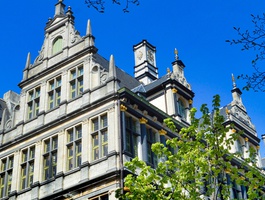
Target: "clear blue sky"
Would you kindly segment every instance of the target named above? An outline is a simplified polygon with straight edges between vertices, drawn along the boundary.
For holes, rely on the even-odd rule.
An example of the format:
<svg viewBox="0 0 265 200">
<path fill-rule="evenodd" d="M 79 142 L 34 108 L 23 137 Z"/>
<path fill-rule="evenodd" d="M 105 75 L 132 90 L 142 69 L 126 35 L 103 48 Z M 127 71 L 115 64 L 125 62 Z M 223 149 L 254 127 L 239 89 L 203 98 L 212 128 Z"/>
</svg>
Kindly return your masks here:
<svg viewBox="0 0 265 200">
<path fill-rule="evenodd" d="M 99 53 L 109 60 L 110 54 L 114 55 L 116 65 L 129 73 L 133 75 L 134 58 L 132 49 L 133 45 L 139 43 L 142 39 L 146 39 L 157 48 L 157 65 L 161 76 L 165 74 L 167 67 L 171 68 L 171 63 L 174 59 L 174 48 L 179 49 L 179 56 L 186 66 L 185 75 L 195 93 L 194 106 L 199 107 L 203 102 L 211 105 L 212 95 L 220 94 L 224 106 L 232 101 L 231 91 L 232 87 L 231 74 L 252 73 L 251 61 L 254 57 L 254 52 L 242 52 L 239 46 L 231 46 L 224 41 L 228 39 L 232 39 L 238 37 L 233 27 L 247 28 L 251 26 L 251 19 L 250 14 L 263 14 L 265 6 L 265 1 L 259 0 L 251 1 L 243 0 L 206 0 L 202 1 L 194 0 L 181 1 L 177 0 L 160 1 L 141 0 L 140 6 L 131 5 L 129 13 L 124 14 L 121 7 L 107 3 L 105 13 L 101 14 L 92 9 L 87 8 L 83 0 L 65 0 L 64 2 L 67 6 L 71 6 L 76 18 L 75 26 L 82 36 L 85 35 L 87 20 L 91 18 L 92 31 L 96 39 L 95 45 L 99 49 Z M 22 72 L 25 66 L 27 53 L 31 51 L 32 63 L 41 47 L 44 37 L 44 28 L 48 18 L 54 16 L 54 6 L 58 0 L 48 0 L 29 1 L 14 0 L 10 1 L 0 1 L 1 10 L 0 15 L 0 53 L 2 74 L 0 88 L 0 97 L 9 90 L 21 93 L 17 85 L 22 79 Z M 247 111 L 256 127 L 259 137 L 265 133 L 265 93 L 259 93 L 243 91 L 242 99 Z M 237 80 L 237 86 L 241 89 L 244 85 L 244 80 Z M 265 156 L 264 145 L 261 141 L 261 156 Z"/>
</svg>

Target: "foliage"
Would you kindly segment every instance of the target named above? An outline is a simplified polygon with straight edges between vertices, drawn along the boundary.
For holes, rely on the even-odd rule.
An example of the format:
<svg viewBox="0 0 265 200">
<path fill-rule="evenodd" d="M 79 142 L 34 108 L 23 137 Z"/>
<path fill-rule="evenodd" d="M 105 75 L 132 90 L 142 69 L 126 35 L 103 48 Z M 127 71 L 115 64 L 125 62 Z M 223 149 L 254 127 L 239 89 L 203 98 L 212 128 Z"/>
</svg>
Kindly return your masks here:
<svg viewBox="0 0 265 200">
<path fill-rule="evenodd" d="M 105 11 L 105 3 L 107 3 L 103 0 L 85 0 L 85 5 L 86 3 L 89 8 L 91 7 L 102 13 L 106 12 Z M 140 1 L 138 0 L 124 0 L 125 7 L 124 5 L 123 10 L 124 13 L 129 12 L 129 4 L 133 4 L 138 5 L 140 4 Z M 120 0 L 112 0 L 112 3 L 118 5 L 123 5 L 122 1 Z"/>
<path fill-rule="evenodd" d="M 262 16 L 256 15 L 258 16 L 252 15 L 253 30 L 247 30 L 243 31 L 239 28 L 234 27 L 234 28 L 238 34 L 239 38 L 240 39 L 226 40 L 231 44 L 237 44 L 242 45 L 242 49 L 240 50 L 252 50 L 257 51 L 256 57 L 252 60 L 252 64 L 254 71 L 252 75 L 247 75 L 241 74 L 243 75 L 238 76 L 238 78 L 242 78 L 246 80 L 246 86 L 242 89 L 250 90 L 248 89 L 252 89 L 255 91 L 260 91 L 264 92 L 265 90 L 265 70 L 263 69 L 259 66 L 260 62 L 264 60 L 265 58 L 265 28 L 264 30 L 265 22 L 265 12 Z"/>
<path fill-rule="evenodd" d="M 251 158 L 245 161 L 241 160 L 242 164 L 238 167 L 232 164 L 234 160 L 240 160 L 238 153 L 230 153 L 229 151 L 239 136 L 239 133 L 231 133 L 232 125 L 228 127 L 223 126 L 224 118 L 220 113 L 219 107 L 220 105 L 220 98 L 217 94 L 213 100 L 213 110 L 210 114 L 207 105 L 201 105 L 202 119 L 195 119 L 196 108 L 192 108 L 190 112 L 191 124 L 188 128 L 182 128 L 177 137 L 167 140 L 166 145 L 159 143 L 152 144 L 152 150 L 158 157 L 159 161 L 155 169 L 145 163 L 136 157 L 132 161 L 125 164 L 132 173 L 125 178 L 125 187 L 129 191 L 125 193 L 121 190 L 116 191 L 116 197 L 123 199 L 134 199 L 171 200 L 175 199 L 188 200 L 196 200 L 203 199 L 207 195 L 211 200 L 224 199 L 229 199 L 231 186 L 233 182 L 248 187 L 248 198 L 253 199 L 257 198 L 264 184 L 264 179 L 259 170 L 254 164 L 248 165 L 251 161 Z M 174 133 L 176 129 L 172 119 L 166 119 L 165 121 Z M 230 180 L 231 184 L 227 184 Z M 230 131 L 231 134 L 226 134 Z"/>
</svg>

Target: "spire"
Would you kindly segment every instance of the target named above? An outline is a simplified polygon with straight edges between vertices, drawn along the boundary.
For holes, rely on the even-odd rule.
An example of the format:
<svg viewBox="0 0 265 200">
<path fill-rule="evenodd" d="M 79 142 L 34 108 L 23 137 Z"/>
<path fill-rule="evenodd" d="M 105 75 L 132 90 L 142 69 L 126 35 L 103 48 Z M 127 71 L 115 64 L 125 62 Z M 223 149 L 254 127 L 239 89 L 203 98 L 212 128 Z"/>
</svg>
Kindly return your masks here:
<svg viewBox="0 0 265 200">
<path fill-rule="evenodd" d="M 55 16 L 64 15 L 65 5 L 64 3 L 63 5 L 63 0 L 58 0 L 58 2 L 55 6 Z"/>
<path fill-rule="evenodd" d="M 88 19 L 87 26 L 86 35 L 92 35 L 91 25 L 90 20 L 91 19 Z"/>
<path fill-rule="evenodd" d="M 109 69 L 109 77 L 116 77 L 116 69 L 115 65 L 114 56 L 112 55 L 110 56 Z"/>
</svg>

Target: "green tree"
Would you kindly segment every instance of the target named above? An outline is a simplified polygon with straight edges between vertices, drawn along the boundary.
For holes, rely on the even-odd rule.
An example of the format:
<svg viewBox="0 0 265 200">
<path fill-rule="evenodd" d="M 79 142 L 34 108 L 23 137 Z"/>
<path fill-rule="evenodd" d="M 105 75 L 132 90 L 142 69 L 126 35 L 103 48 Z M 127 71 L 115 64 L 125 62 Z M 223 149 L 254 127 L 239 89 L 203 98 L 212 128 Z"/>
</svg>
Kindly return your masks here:
<svg viewBox="0 0 265 200">
<path fill-rule="evenodd" d="M 91 7 L 102 13 L 104 13 L 105 9 L 105 4 L 107 3 L 103 0 L 85 0 L 85 5 L 86 3 L 89 8 Z M 120 5 L 124 6 L 123 7 L 123 12 L 129 12 L 129 5 L 132 4 L 139 5 L 140 3 L 140 1 L 138 0 L 123 0 L 125 1 L 119 0 L 111 0 L 113 4 Z"/>
<path fill-rule="evenodd" d="M 136 157 L 130 162 L 128 162 L 124 165 L 132 172 L 125 179 L 125 186 L 129 192 L 123 193 L 122 189 L 116 191 L 116 197 L 123 199 L 136 199 L 169 200 L 173 199 L 190 200 L 194 200 L 205 199 L 205 195 L 212 200 L 222 199 L 224 200 L 229 199 L 230 193 L 230 189 L 236 184 L 248 188 L 248 199 L 260 199 L 260 194 L 263 193 L 263 188 L 265 180 L 260 171 L 251 159 L 241 160 L 239 153 L 230 153 L 230 149 L 241 133 L 232 133 L 233 125 L 224 126 L 224 118 L 220 113 L 220 98 L 217 94 L 213 99 L 213 110 L 210 114 L 206 105 L 202 105 L 201 109 L 202 115 L 201 119 L 195 119 L 196 108 L 191 108 L 191 124 L 188 128 L 183 128 L 178 132 L 178 136 L 167 141 L 165 146 L 160 143 L 153 144 L 152 149 L 159 159 L 159 161 L 156 168 L 152 168 Z M 172 131 L 176 131 L 173 121 L 169 118 L 164 121 Z M 241 161 L 240 166 L 232 164 L 235 161 Z"/>
<path fill-rule="evenodd" d="M 246 80 L 246 87 L 245 85 L 243 89 L 250 90 L 248 89 L 252 89 L 255 91 L 260 91 L 265 92 L 265 70 L 260 66 L 264 63 L 261 62 L 264 61 L 265 57 L 265 12 L 262 16 L 256 15 L 251 15 L 252 19 L 252 23 L 253 25 L 252 29 L 243 31 L 239 28 L 234 27 L 234 28 L 238 34 L 239 38 L 240 39 L 227 40 L 231 45 L 235 44 L 243 46 L 241 50 L 253 50 L 257 53 L 255 57 L 252 61 L 252 64 L 254 71 L 251 75 L 246 74 L 242 74 L 237 77 Z"/>
</svg>

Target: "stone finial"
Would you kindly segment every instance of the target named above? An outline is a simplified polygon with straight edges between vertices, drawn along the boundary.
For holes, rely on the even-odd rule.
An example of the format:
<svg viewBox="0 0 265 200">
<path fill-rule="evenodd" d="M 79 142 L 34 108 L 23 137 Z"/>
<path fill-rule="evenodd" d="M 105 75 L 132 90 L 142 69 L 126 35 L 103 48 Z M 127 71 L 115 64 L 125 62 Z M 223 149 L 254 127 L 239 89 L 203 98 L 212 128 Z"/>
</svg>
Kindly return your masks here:
<svg viewBox="0 0 265 200">
<path fill-rule="evenodd" d="M 112 55 L 110 56 L 109 69 L 109 77 L 116 77 L 116 69 L 115 65 L 114 56 Z"/>
<path fill-rule="evenodd" d="M 92 35 L 91 25 L 90 20 L 91 19 L 88 19 L 87 24 L 86 35 Z"/>
<path fill-rule="evenodd" d="M 232 73 L 232 78 L 233 88 L 236 88 L 236 84 L 235 79 L 233 74 Z"/>
<path fill-rule="evenodd" d="M 31 57 L 30 51 L 27 56 L 26 65 L 25 64 L 25 69 L 28 69 L 30 67 Z"/>
<path fill-rule="evenodd" d="M 174 52 L 175 56 L 175 60 L 178 60 L 179 58 L 178 54 L 178 50 L 175 48 Z"/>
<path fill-rule="evenodd" d="M 64 3 L 63 5 L 63 0 L 58 0 L 58 2 L 55 6 L 55 16 L 62 15 L 64 15 L 65 5 Z"/>
</svg>

